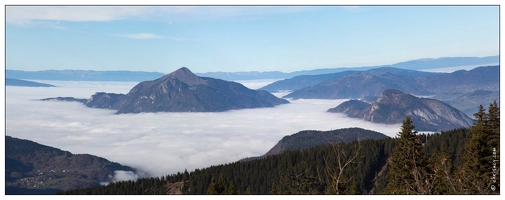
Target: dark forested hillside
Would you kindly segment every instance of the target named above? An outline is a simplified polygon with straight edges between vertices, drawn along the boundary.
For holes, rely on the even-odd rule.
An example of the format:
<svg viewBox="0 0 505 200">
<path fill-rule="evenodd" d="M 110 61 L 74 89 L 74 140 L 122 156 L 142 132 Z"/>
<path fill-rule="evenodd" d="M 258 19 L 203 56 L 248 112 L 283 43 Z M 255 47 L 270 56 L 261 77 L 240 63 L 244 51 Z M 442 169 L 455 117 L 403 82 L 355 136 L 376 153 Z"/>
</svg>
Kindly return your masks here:
<svg viewBox="0 0 505 200">
<path fill-rule="evenodd" d="M 340 194 L 380 194 L 386 186 L 387 181 L 388 163 L 396 140 L 389 138 L 376 140 L 367 140 L 345 144 L 339 146 L 325 145 L 300 151 L 287 151 L 281 154 L 266 157 L 262 159 L 245 162 L 238 162 L 210 167 L 202 169 L 197 169 L 188 174 L 188 179 L 182 173 L 160 177 L 139 179 L 135 182 L 131 181 L 114 183 L 109 185 L 79 190 L 69 191 L 63 194 L 167 194 L 171 183 L 186 182 L 184 194 L 207 194 L 214 178 L 216 183 L 221 177 L 225 190 L 233 186 L 238 194 L 246 194 L 248 189 L 251 194 L 334 194 L 331 187 L 332 181 L 327 168 L 338 168 L 336 148 L 340 150 L 348 158 L 354 153 L 358 146 L 361 146 L 358 157 L 344 170 L 343 175 L 347 180 Z M 429 135 L 423 135 L 419 136 L 426 145 L 425 151 L 428 156 L 439 150 L 443 144 L 447 144 L 452 159 L 456 159 L 455 166 L 460 162 L 461 150 L 467 137 L 468 129 L 457 129 L 455 130 Z"/>
<path fill-rule="evenodd" d="M 415 124 L 407 117 L 397 137 L 374 140 L 367 140 L 319 146 L 299 151 L 290 151 L 256 160 L 219 165 L 187 172 L 160 177 L 139 179 L 135 181 L 119 182 L 105 186 L 69 191 L 61 194 L 186 194 L 499 194 L 499 167 L 494 160 L 499 153 L 499 108 L 493 103 L 487 112 L 481 107 L 476 115 L 477 123 L 469 129 L 463 128 L 427 135 L 414 132 Z"/>
<path fill-rule="evenodd" d="M 346 128 L 344 129 L 340 129 L 328 131 L 316 131 L 314 130 L 302 131 L 295 134 L 283 137 L 280 141 L 265 154 L 265 156 L 280 154 L 281 153 L 288 150 L 303 150 L 312 147 L 331 144 L 331 143 L 350 142 L 358 140 L 377 139 L 387 138 L 387 136 L 381 133 L 375 131 L 367 130 L 359 128 Z"/>
<path fill-rule="evenodd" d="M 5 156 L 6 160 L 5 171 L 6 194 L 53 194 L 58 191 L 90 187 L 100 185 L 100 182 L 106 182 L 111 181 L 115 170 L 134 171 L 133 168 L 109 161 L 103 158 L 85 154 L 73 154 L 69 152 L 36 143 L 31 141 L 5 136 Z"/>
</svg>

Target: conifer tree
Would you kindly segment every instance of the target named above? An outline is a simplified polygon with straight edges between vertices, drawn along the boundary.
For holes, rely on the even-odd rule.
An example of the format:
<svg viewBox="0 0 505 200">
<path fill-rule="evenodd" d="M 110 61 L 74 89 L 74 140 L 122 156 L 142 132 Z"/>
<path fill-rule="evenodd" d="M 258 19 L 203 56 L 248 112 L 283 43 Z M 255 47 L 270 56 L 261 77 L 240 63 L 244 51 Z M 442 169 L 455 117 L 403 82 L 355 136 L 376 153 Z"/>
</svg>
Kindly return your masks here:
<svg viewBox="0 0 505 200">
<path fill-rule="evenodd" d="M 271 192 L 271 194 L 276 195 L 281 194 L 280 188 L 275 184 L 275 181 L 272 185 Z"/>
<path fill-rule="evenodd" d="M 230 183 L 227 189 L 226 190 L 225 194 L 232 195 L 236 195 L 238 194 L 238 190 L 237 189 L 233 183 L 234 182 L 230 182 Z"/>
<path fill-rule="evenodd" d="M 217 190 L 216 189 L 216 184 L 217 184 L 215 179 L 214 176 L 212 176 L 210 184 L 207 190 L 207 194 L 210 195 L 214 195 L 218 194 Z"/>
<path fill-rule="evenodd" d="M 216 181 L 214 177 L 215 176 L 212 176 L 210 185 L 209 186 L 207 190 L 207 194 L 212 195 L 220 195 L 225 194 L 226 187 L 222 174 L 220 174 L 217 183 Z"/>
<path fill-rule="evenodd" d="M 495 102 L 489 106 L 489 114 L 485 114 L 485 110 L 481 104 L 478 111 L 474 116 L 476 117 L 476 124 L 471 127 L 469 133 L 469 138 L 464 146 L 465 153 L 462 159 L 463 162 L 458 174 L 462 188 L 461 189 L 461 193 L 468 194 L 489 194 L 499 192 L 499 182 L 494 180 L 499 179 L 499 166 L 494 164 L 499 152 L 499 109 Z"/>
<path fill-rule="evenodd" d="M 491 184 L 494 189 L 493 193 L 499 193 L 500 189 L 500 177 L 499 179 L 500 171 L 499 157 L 500 153 L 500 113 L 499 108 L 495 100 L 489 107 L 488 114 L 489 121 L 488 123 L 490 136 L 488 137 L 488 141 L 487 146 L 491 151 L 492 156 L 491 157 Z"/>
<path fill-rule="evenodd" d="M 216 190 L 217 194 L 224 194 L 224 193 L 226 189 L 226 184 L 225 182 L 222 174 L 220 174 L 218 180 L 218 182 L 217 182 L 215 190 Z"/>
<path fill-rule="evenodd" d="M 435 177 L 433 190 L 433 194 L 441 195 L 442 194 L 458 194 L 457 191 L 458 186 L 456 179 L 453 175 L 453 168 L 452 159 L 450 158 L 450 154 L 448 148 L 446 144 L 443 144 L 440 151 L 435 150 L 429 161 L 430 167 L 433 169 Z"/>
<path fill-rule="evenodd" d="M 183 177 L 182 182 L 183 180 L 183 185 L 181 189 L 182 194 L 187 194 L 189 191 L 189 174 L 186 168 L 183 174 Z"/>
<path fill-rule="evenodd" d="M 245 193 L 243 194 L 247 195 L 251 195 L 252 193 L 250 188 L 249 185 L 246 189 Z"/>
<path fill-rule="evenodd" d="M 398 139 L 397 144 L 394 149 L 390 163 L 391 168 L 388 174 L 388 183 L 385 190 L 385 193 L 392 194 L 431 194 L 432 185 L 430 184 L 431 178 L 430 174 L 428 173 L 427 162 L 422 152 L 422 143 L 420 139 L 416 134 L 415 127 L 412 123 L 411 119 L 408 115 L 402 125 L 401 131 L 397 135 Z"/>
</svg>

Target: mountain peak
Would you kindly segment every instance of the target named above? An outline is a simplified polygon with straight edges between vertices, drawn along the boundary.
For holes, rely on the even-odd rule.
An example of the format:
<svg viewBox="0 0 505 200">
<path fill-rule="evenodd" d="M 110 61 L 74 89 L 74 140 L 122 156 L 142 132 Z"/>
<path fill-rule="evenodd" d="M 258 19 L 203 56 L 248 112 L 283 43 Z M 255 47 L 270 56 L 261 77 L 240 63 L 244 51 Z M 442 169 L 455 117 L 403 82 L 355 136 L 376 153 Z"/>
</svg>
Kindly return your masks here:
<svg viewBox="0 0 505 200">
<path fill-rule="evenodd" d="M 394 89 L 386 89 L 375 103 L 369 104 L 350 101 L 345 102 L 336 107 L 329 110 L 329 112 L 334 112 L 343 113 L 352 118 L 358 118 L 377 123 L 395 124 L 402 123 L 406 116 L 410 116 L 417 129 L 421 131 L 441 131 L 464 127 L 468 127 L 472 124 L 472 120 L 462 112 L 445 103 L 434 99 L 424 98 L 419 98 Z"/>
<path fill-rule="evenodd" d="M 177 70 L 170 73 L 171 74 L 166 75 L 167 78 L 173 79 L 177 79 L 189 85 L 190 86 L 194 86 L 200 84 L 206 84 L 206 81 L 202 80 L 201 78 L 197 76 L 193 73 L 187 68 L 186 67 L 182 67 Z"/>
<path fill-rule="evenodd" d="M 395 89 L 385 89 L 381 95 L 382 96 L 386 96 L 399 95 L 403 95 L 406 94 L 400 91 Z"/>
<path fill-rule="evenodd" d="M 193 73 L 189 69 L 185 67 L 182 67 L 168 74 L 168 76 L 176 78 L 191 77 L 198 77 Z"/>
<path fill-rule="evenodd" d="M 189 69 L 185 67 L 182 67 L 176 70 L 169 74 L 184 75 L 194 75 Z"/>
</svg>

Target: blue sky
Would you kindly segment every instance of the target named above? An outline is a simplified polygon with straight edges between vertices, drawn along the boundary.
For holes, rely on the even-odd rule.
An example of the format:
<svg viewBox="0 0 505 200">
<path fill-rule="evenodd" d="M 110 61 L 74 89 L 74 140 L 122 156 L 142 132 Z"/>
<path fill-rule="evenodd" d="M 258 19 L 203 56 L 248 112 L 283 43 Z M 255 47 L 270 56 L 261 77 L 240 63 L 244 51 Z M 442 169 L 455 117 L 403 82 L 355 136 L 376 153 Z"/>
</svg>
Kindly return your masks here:
<svg viewBox="0 0 505 200">
<path fill-rule="evenodd" d="M 120 7 L 112 6 L 6 6 L 6 69 L 28 70 L 68 69 L 153 71 L 167 73 L 184 66 L 195 72 L 224 71 L 282 71 L 287 72 L 319 68 L 352 67 L 391 64 L 414 59 L 465 56 L 491 56 L 499 54 L 499 6 L 493 6 L 124 6 Z"/>
</svg>

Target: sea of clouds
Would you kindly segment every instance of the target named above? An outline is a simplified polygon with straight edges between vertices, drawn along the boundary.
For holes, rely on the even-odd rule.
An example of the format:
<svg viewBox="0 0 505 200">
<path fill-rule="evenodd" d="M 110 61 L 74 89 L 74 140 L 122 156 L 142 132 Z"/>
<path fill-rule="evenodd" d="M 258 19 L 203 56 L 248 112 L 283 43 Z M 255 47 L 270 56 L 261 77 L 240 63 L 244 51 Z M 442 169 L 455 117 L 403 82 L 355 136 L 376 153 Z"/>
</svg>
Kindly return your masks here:
<svg viewBox="0 0 505 200">
<path fill-rule="evenodd" d="M 380 124 L 349 118 L 341 114 L 325 112 L 347 100 L 290 100 L 290 104 L 281 105 L 273 108 L 245 109 L 214 113 L 148 113 L 115 115 L 114 110 L 90 108 L 76 102 L 63 102 L 37 101 L 37 99 L 61 96 L 65 97 L 88 98 L 96 92 L 126 93 L 138 82 L 44 81 L 37 81 L 58 86 L 53 88 L 16 87 L 12 86 L 6 87 L 6 135 L 30 140 L 77 154 L 91 154 L 147 172 L 151 176 L 159 176 L 216 165 L 238 161 L 243 158 L 263 155 L 283 137 L 304 130 L 328 130 L 352 127 L 359 127 L 377 131 L 393 137 L 399 132 L 401 124 L 390 125 Z M 242 81 L 245 86 L 256 89 L 274 81 L 274 80 Z M 287 93 L 280 93 L 276 96 L 282 96 Z"/>
</svg>

